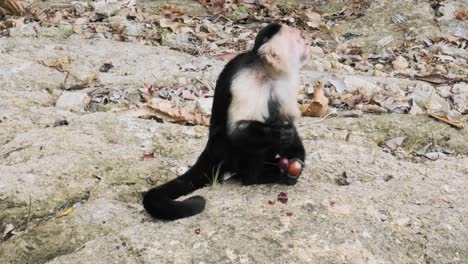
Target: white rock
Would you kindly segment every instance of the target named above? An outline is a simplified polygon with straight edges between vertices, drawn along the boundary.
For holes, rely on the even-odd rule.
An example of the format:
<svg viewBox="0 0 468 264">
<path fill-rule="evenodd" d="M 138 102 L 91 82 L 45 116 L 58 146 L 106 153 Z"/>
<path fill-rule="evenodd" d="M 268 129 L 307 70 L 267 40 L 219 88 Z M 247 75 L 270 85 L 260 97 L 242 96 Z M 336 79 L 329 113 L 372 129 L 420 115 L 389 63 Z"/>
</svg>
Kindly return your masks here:
<svg viewBox="0 0 468 264">
<path fill-rule="evenodd" d="M 71 92 L 65 91 L 59 98 L 56 103 L 56 107 L 57 107 L 68 110 L 83 111 L 86 106 L 90 103 L 90 97 L 84 92 Z"/>
<path fill-rule="evenodd" d="M 106 17 L 109 17 L 115 15 L 117 11 L 121 8 L 120 4 L 116 1 L 107 1 L 104 0 L 100 1 L 94 2 L 91 4 L 97 14 L 102 15 Z"/>
<path fill-rule="evenodd" d="M 330 83 L 331 83 L 335 86 L 337 93 L 341 93 L 345 91 L 352 93 L 358 90 L 363 90 L 367 92 L 369 94 L 373 94 L 381 90 L 382 89 L 378 86 L 364 79 L 359 78 L 354 76 L 347 76 L 343 78 L 330 78 Z"/>
<path fill-rule="evenodd" d="M 126 27 L 126 34 L 129 36 L 133 36 L 135 37 L 143 35 L 144 26 L 140 24 L 133 22 L 129 21 L 125 21 L 120 24 Z"/>
<path fill-rule="evenodd" d="M 440 87 L 436 87 L 436 91 L 437 90 L 439 95 L 444 98 L 448 98 L 451 94 L 451 87 L 449 86 L 438 86 Z"/>
<path fill-rule="evenodd" d="M 36 29 L 40 25 L 36 22 L 33 23 L 27 24 L 26 24 L 20 27 L 11 28 L 10 31 L 10 37 L 36 37 L 37 34 Z"/>
<path fill-rule="evenodd" d="M 207 115 L 211 114 L 211 111 L 213 102 L 213 98 L 199 98 L 201 99 L 197 100 L 197 108 L 202 114 L 206 114 Z"/>
<path fill-rule="evenodd" d="M 407 226 L 410 222 L 410 218 L 406 217 L 401 217 L 403 218 L 396 219 L 395 222 L 397 225 L 402 226 Z"/>
<path fill-rule="evenodd" d="M 413 99 L 420 108 L 429 110 L 432 112 L 440 113 L 441 114 L 445 113 L 449 113 L 450 107 L 449 103 L 445 99 L 438 95 L 435 89 L 431 85 L 418 83 L 416 87 L 410 89 L 410 94 L 409 92 L 408 97 Z"/>
<path fill-rule="evenodd" d="M 394 40 L 393 36 L 387 36 L 383 38 L 378 41 L 377 44 L 380 46 L 385 46 L 389 44 Z"/>
</svg>

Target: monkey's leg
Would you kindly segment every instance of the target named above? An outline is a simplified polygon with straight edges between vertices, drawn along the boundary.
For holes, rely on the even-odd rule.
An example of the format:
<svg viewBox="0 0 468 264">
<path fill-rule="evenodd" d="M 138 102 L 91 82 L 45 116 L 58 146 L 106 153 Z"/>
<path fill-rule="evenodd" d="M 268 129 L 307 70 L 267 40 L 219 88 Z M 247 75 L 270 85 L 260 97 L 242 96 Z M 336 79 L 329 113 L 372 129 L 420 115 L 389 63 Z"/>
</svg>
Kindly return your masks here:
<svg viewBox="0 0 468 264">
<path fill-rule="evenodd" d="M 268 172 L 265 172 L 265 168 L 267 167 L 273 170 L 277 166 L 274 166 L 269 160 L 266 164 L 266 156 L 265 152 L 258 152 L 254 154 L 245 154 L 239 159 L 238 168 L 238 173 L 243 185 L 263 184 L 264 183 L 275 182 L 271 179 L 275 176 Z M 279 178 L 279 173 L 276 177 Z"/>
</svg>

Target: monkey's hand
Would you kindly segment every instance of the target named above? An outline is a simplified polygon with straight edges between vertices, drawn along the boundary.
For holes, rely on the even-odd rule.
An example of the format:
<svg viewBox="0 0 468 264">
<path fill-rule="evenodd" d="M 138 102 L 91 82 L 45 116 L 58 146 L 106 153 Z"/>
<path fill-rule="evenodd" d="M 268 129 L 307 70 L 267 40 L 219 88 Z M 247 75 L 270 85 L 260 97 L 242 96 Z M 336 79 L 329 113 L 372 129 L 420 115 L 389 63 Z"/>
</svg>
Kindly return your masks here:
<svg viewBox="0 0 468 264">
<path fill-rule="evenodd" d="M 289 145 L 293 143 L 295 134 L 294 131 L 295 129 L 292 123 L 288 121 L 287 121 L 279 123 L 279 122 L 271 124 L 271 127 L 274 138 L 278 140 L 279 147 L 280 146 L 284 146 Z"/>
<path fill-rule="evenodd" d="M 283 158 L 279 158 L 277 161 L 277 165 L 279 169 L 280 169 L 283 176 L 284 182 L 289 185 L 294 185 L 297 181 L 301 174 L 305 165 L 305 163 L 301 160 L 297 158 L 288 159 L 284 157 Z"/>
</svg>

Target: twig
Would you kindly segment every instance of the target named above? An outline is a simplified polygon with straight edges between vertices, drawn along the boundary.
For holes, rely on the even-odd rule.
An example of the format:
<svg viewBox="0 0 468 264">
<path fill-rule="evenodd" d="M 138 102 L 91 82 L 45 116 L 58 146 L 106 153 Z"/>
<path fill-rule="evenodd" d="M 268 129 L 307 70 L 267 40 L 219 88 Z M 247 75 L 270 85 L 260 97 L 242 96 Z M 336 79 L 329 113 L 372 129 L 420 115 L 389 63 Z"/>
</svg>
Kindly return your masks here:
<svg viewBox="0 0 468 264">
<path fill-rule="evenodd" d="M 328 113 L 322 117 L 318 120 L 316 120 L 309 122 L 298 124 L 298 126 L 310 125 L 311 124 L 319 123 L 323 121 L 328 118 L 328 117 L 333 115 L 337 113 L 335 112 L 331 112 L 329 113 Z"/>
<path fill-rule="evenodd" d="M 2 158 L 7 158 L 11 153 L 25 149 L 33 145 L 31 144 L 28 145 L 16 148 L 12 150 L 6 152 L 2 154 L 1 153 Z"/>
<path fill-rule="evenodd" d="M 212 84 L 211 83 L 207 83 L 202 80 L 198 78 L 195 78 L 195 80 L 202 84 L 206 87 L 210 89 L 210 90 L 214 90 L 214 88 Z"/>
</svg>

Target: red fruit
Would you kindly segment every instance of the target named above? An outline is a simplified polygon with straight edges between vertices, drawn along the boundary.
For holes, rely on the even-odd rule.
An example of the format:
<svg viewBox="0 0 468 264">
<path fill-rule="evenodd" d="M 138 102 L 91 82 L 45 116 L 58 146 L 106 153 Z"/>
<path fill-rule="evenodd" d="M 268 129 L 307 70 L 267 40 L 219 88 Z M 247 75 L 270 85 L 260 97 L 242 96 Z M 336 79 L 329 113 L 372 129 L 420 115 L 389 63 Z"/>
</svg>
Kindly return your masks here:
<svg viewBox="0 0 468 264">
<path fill-rule="evenodd" d="M 284 171 L 288 170 L 289 164 L 289 160 L 286 158 L 281 158 L 279 159 L 277 164 L 279 168 L 283 171 Z"/>
<path fill-rule="evenodd" d="M 288 196 L 286 192 L 280 192 L 278 195 L 278 196 L 277 200 L 283 203 L 287 203 L 288 199 Z"/>
<path fill-rule="evenodd" d="M 302 164 L 298 161 L 294 161 L 289 164 L 288 173 L 289 175 L 293 176 L 297 176 L 301 173 L 302 169 Z"/>
</svg>

